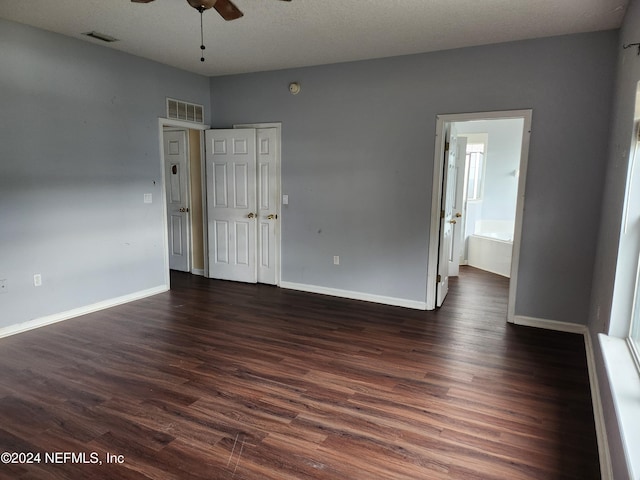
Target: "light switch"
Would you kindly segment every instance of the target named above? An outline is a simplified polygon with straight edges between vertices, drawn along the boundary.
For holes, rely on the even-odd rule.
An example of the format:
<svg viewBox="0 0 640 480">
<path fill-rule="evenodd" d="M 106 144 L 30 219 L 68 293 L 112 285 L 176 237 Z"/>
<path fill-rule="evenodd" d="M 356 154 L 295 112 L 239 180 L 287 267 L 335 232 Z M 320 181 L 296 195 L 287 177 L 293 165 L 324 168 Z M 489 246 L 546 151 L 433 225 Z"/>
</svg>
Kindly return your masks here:
<svg viewBox="0 0 640 480">
<path fill-rule="evenodd" d="M 283 205 L 288 205 L 289 201 L 289 199 L 288 195 L 283 195 L 282 197 L 282 201 Z"/>
<path fill-rule="evenodd" d="M 144 203 L 150 204 L 151 202 L 152 204 L 152 193 L 145 193 L 144 196 Z"/>
</svg>

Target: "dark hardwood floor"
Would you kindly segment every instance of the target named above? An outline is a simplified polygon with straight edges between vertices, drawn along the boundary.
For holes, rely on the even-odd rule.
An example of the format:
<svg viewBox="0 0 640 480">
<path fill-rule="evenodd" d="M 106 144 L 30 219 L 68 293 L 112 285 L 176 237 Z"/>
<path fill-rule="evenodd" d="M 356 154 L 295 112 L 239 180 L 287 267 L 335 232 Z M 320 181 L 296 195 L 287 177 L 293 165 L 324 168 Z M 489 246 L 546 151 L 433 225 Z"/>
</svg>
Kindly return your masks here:
<svg viewBox="0 0 640 480">
<path fill-rule="evenodd" d="M 465 267 L 459 280 L 454 280 L 443 309 L 425 312 L 278 289 L 274 287 L 214 281 L 185 274 L 172 274 L 171 292 L 0 340 L 0 452 L 40 452 L 40 464 L 0 464 L 1 479 L 464 479 L 600 479 L 583 338 L 579 336 L 505 324 L 507 279 Z"/>
</svg>

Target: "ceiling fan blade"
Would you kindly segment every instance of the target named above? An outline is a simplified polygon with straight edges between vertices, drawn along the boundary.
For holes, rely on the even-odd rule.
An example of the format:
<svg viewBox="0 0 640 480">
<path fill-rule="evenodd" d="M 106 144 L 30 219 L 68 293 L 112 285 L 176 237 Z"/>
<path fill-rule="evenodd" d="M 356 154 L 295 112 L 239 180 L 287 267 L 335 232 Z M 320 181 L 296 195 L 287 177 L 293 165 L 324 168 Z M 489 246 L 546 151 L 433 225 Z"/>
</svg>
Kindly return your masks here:
<svg viewBox="0 0 640 480">
<path fill-rule="evenodd" d="M 155 0 L 131 0 L 132 3 L 149 3 Z"/>
<path fill-rule="evenodd" d="M 244 14 L 229 0 L 217 0 L 214 7 L 223 18 L 228 21 L 240 18 Z"/>
</svg>

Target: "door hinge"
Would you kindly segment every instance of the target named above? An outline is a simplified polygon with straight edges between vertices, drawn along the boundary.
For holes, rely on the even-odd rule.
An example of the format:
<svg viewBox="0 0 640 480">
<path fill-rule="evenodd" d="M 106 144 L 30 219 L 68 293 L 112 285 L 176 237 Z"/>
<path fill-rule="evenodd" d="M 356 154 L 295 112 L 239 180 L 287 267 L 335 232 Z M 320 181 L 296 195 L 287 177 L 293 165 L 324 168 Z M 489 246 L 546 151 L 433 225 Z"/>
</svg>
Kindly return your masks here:
<svg viewBox="0 0 640 480">
<path fill-rule="evenodd" d="M 450 142 L 445 142 L 445 153 L 448 152 L 449 152 L 450 146 Z"/>
<path fill-rule="evenodd" d="M 441 210 L 441 213 L 440 218 L 443 219 L 445 218 L 445 210 Z"/>
<path fill-rule="evenodd" d="M 442 279 L 441 275 L 439 273 L 437 276 L 437 283 L 441 283 Z"/>
</svg>

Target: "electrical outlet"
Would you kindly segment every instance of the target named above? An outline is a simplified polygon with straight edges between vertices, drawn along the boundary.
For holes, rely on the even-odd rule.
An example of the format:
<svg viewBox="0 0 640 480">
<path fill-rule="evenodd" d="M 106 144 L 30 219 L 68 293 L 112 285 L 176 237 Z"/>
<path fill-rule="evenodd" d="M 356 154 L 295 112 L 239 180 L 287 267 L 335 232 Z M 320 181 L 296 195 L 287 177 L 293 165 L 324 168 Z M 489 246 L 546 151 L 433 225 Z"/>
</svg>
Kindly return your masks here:
<svg viewBox="0 0 640 480">
<path fill-rule="evenodd" d="M 7 279 L 0 279 L 0 294 L 7 293 L 8 289 L 7 283 Z"/>
<path fill-rule="evenodd" d="M 143 197 L 143 202 L 147 204 L 153 203 L 152 202 L 152 193 L 145 193 Z"/>
<path fill-rule="evenodd" d="M 333 264 L 335 265 L 339 265 L 340 263 L 340 257 L 338 256 L 334 256 L 333 259 Z"/>
<path fill-rule="evenodd" d="M 34 286 L 37 287 L 41 286 L 42 284 L 42 278 L 41 274 L 34 274 L 33 278 Z"/>
</svg>

